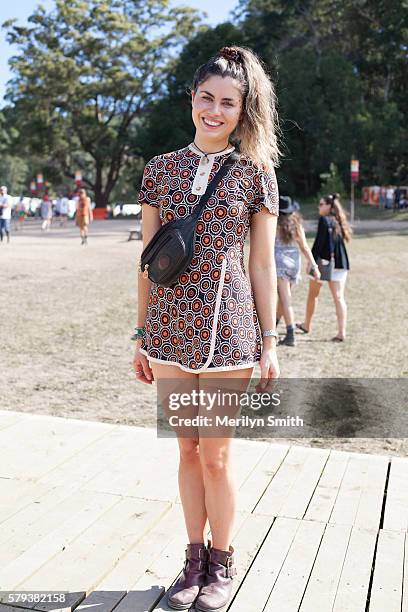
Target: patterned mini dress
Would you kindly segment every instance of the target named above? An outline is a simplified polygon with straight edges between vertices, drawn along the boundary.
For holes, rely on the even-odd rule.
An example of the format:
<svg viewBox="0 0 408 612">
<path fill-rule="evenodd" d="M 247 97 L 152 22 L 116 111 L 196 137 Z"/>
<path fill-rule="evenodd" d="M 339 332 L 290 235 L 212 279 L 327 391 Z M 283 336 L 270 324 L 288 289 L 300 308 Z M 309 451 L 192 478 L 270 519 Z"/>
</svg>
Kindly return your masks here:
<svg viewBox="0 0 408 612">
<path fill-rule="evenodd" d="M 177 283 L 170 288 L 152 282 L 149 297 L 145 324 L 146 334 L 140 350 L 150 361 L 176 365 L 188 372 L 220 371 L 247 368 L 259 362 L 261 354 L 261 333 L 252 290 L 244 265 L 244 245 L 253 215 L 265 208 L 273 215 L 279 215 L 278 189 L 274 170 L 267 172 L 258 168 L 249 158 L 240 153 L 240 158 L 219 183 L 213 195 L 209 199 L 196 226 L 196 239 L 193 258 L 187 270 L 179 276 Z M 185 148 L 153 157 L 145 166 L 139 197 L 139 205 L 146 204 L 158 208 L 162 224 L 190 215 L 209 183 L 234 146 L 219 154 L 201 154 L 192 143 Z"/>
</svg>

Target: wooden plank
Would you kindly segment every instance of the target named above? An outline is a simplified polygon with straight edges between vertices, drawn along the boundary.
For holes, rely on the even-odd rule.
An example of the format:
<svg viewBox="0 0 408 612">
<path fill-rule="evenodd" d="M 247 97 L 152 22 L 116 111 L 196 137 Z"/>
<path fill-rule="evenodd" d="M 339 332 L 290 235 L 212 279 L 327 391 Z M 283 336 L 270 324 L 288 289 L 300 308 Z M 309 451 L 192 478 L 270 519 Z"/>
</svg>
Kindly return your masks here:
<svg viewBox="0 0 408 612">
<path fill-rule="evenodd" d="M 24 553 L 33 542 L 39 542 L 54 530 L 58 530 L 65 522 L 70 523 L 73 517 L 91 504 L 95 496 L 94 492 L 84 491 L 75 491 L 73 486 L 71 491 L 54 487 L 44 498 L 27 506 L 21 511 L 2 524 L 2 529 L 0 533 L 0 566 L 10 562 Z M 112 503 L 116 501 L 116 497 L 111 497 Z"/>
<path fill-rule="evenodd" d="M 370 579 L 377 533 L 377 530 L 367 530 L 353 526 L 349 542 L 332 612 L 359 612 L 365 609 L 366 602 Z"/>
<path fill-rule="evenodd" d="M 404 565 L 403 588 L 403 596 L 401 612 L 408 612 L 408 533 L 405 533 L 405 542 Z"/>
<path fill-rule="evenodd" d="M 240 490 L 243 484 L 256 469 L 260 462 L 267 452 L 269 447 L 268 443 L 262 441 L 258 442 L 251 440 L 234 439 L 232 442 L 232 464 L 234 472 L 234 477 L 237 484 L 237 488 Z"/>
<path fill-rule="evenodd" d="M 178 492 L 177 476 L 179 456 L 177 441 L 173 439 L 158 439 L 153 437 L 144 441 L 143 446 L 135 439 L 135 447 L 140 452 L 133 460 L 123 452 L 119 460 L 111 464 L 110 468 L 100 472 L 88 481 L 84 486 L 88 490 L 130 495 L 140 498 L 174 502 Z"/>
<path fill-rule="evenodd" d="M 232 544 L 235 550 L 234 554 L 237 571 L 237 575 L 234 577 L 232 593 L 232 598 L 234 598 L 243 581 L 244 581 L 247 573 L 261 547 L 270 528 L 272 522 L 270 517 L 259 515 L 249 514 L 245 520 L 240 526 L 237 534 L 233 539 Z"/>
<path fill-rule="evenodd" d="M 273 587 L 295 536 L 300 525 L 300 521 L 296 519 L 277 517 L 274 522 L 268 534 L 242 583 L 232 604 L 229 608 L 229 612 L 248 612 L 248 610 L 263 610 L 266 602 Z"/>
<path fill-rule="evenodd" d="M 387 473 L 389 461 L 388 457 L 371 455 L 367 460 L 367 472 L 365 481 L 357 512 L 354 521 L 354 525 L 369 529 L 379 529 L 380 525 Z"/>
<path fill-rule="evenodd" d="M 88 595 L 108 572 L 114 567 L 119 557 L 127 553 L 160 519 L 163 514 L 168 511 L 169 505 L 164 502 L 140 500 L 132 498 L 125 498 L 120 501 L 96 520 L 73 541 L 67 546 L 65 551 L 60 551 L 41 566 L 37 565 L 39 569 L 24 579 L 20 580 L 18 587 L 22 589 L 37 589 L 46 584 L 49 589 L 76 590 L 85 591 Z"/>
<path fill-rule="evenodd" d="M 6 428 L 14 425 L 26 418 L 26 414 L 22 412 L 9 411 L 5 410 L 0 410 L 0 430 L 6 429 Z"/>
<path fill-rule="evenodd" d="M 92 422 L 29 414 L 26 418 L 12 426 L 0 431 L 0 446 L 2 450 L 1 475 L 13 478 L 38 478 L 45 473 L 97 439 L 107 434 L 112 426 L 104 423 Z"/>
<path fill-rule="evenodd" d="M 114 591 L 110 590 L 101 590 L 99 589 L 92 592 L 75 608 L 75 612 L 87 612 L 93 608 L 98 610 L 98 612 L 111 612 L 127 594 L 125 590 Z"/>
<path fill-rule="evenodd" d="M 23 610 L 37 610 L 59 612 L 70 612 L 85 598 L 85 593 L 78 591 L 71 592 L 63 591 L 54 591 L 44 590 L 36 592 L 21 592 L 27 597 L 26 601 L 18 601 L 18 603 L 14 603 L 12 608 L 13 612 L 17 612 Z M 41 592 L 43 595 L 43 601 L 29 601 L 30 597 L 35 598 L 36 595 L 40 595 Z M 12 592 L 15 601 L 16 592 Z"/>
<path fill-rule="evenodd" d="M 252 512 L 284 460 L 288 452 L 290 447 L 285 445 L 280 445 L 271 443 L 252 470 L 242 482 L 238 491 L 237 504 L 237 509 Z"/>
<path fill-rule="evenodd" d="M 292 612 L 299 608 L 317 553 L 324 531 L 325 525 L 321 523 L 302 520 L 280 572 L 275 583 L 263 612 Z"/>
<path fill-rule="evenodd" d="M 300 471 L 294 486 L 282 505 L 279 514 L 286 517 L 293 518 L 303 518 L 306 512 L 308 505 L 322 474 L 330 452 L 329 449 L 312 449 L 312 453 L 306 458 L 305 462 Z"/>
<path fill-rule="evenodd" d="M 283 462 L 253 511 L 258 514 L 264 514 L 270 516 L 279 516 L 281 513 L 281 509 L 297 480 L 307 458 L 311 454 L 313 449 L 300 446 L 292 446 L 290 449 Z"/>
<path fill-rule="evenodd" d="M 127 591 L 131 591 L 135 583 L 148 571 L 150 566 L 156 562 L 157 558 L 161 555 L 163 550 L 174 537 L 174 530 L 177 529 L 185 535 L 185 539 L 187 542 L 187 536 L 184 524 L 183 510 L 181 504 L 174 504 L 169 510 L 152 529 L 145 534 L 141 539 L 126 555 L 122 555 L 118 562 L 102 579 L 96 586 L 97 590 L 116 591 L 123 589 Z"/>
<path fill-rule="evenodd" d="M 404 565 L 404 546 L 405 534 L 401 532 L 397 532 L 380 530 L 378 539 L 375 564 L 369 609 L 370 612 L 401 612 L 403 575 Z"/>
<path fill-rule="evenodd" d="M 63 486 L 75 481 L 80 485 L 86 486 L 94 477 L 105 473 L 114 466 L 115 470 L 115 476 L 119 476 L 123 470 L 127 471 L 130 465 L 137 467 L 139 459 L 147 454 L 151 447 L 153 436 L 142 434 L 138 431 L 123 427 L 114 426 L 106 436 L 96 440 L 83 449 L 79 449 L 77 453 L 42 476 L 38 481 L 43 483 Z"/>
<path fill-rule="evenodd" d="M 408 530 L 408 458 L 394 457 L 391 460 L 391 464 L 384 515 L 384 529 L 391 530 Z"/>
<path fill-rule="evenodd" d="M 313 569 L 309 580 L 299 612 L 327 612 L 332 609 L 348 545 L 351 532 L 351 526 L 335 525 L 327 524 Z"/>
<path fill-rule="evenodd" d="M 318 484 L 314 492 L 304 518 L 307 520 L 311 520 L 324 522 L 328 522 L 335 502 L 337 497 L 338 491 L 349 460 L 350 454 L 343 451 L 332 450 Z"/>
<path fill-rule="evenodd" d="M 0 525 L 28 505 L 40 499 L 50 490 L 49 486 L 39 484 L 35 481 L 10 478 L 0 478 Z"/>
<path fill-rule="evenodd" d="M 343 479 L 341 483 L 335 503 L 330 517 L 329 522 L 334 524 L 353 525 L 359 508 L 361 496 L 366 485 L 366 480 L 368 471 L 367 460 L 367 455 L 352 453 L 349 459 Z"/>
<path fill-rule="evenodd" d="M 78 506 L 77 512 L 71 514 L 69 519 L 59 524 L 57 529 L 47 531 L 45 536 L 38 541 L 33 540 L 29 535 L 26 539 L 23 552 L 7 547 L 0 549 L 1 558 L 0 569 L 0 590 L 10 590 L 16 587 L 46 562 L 65 548 L 96 520 L 110 509 L 114 510 L 121 500 L 117 497 L 104 494 L 97 494 L 92 496 L 90 501 L 83 506 Z M 51 588 L 48 577 L 39 585 L 40 590 L 45 583 Z M 57 586 L 57 590 L 61 587 Z"/>
</svg>

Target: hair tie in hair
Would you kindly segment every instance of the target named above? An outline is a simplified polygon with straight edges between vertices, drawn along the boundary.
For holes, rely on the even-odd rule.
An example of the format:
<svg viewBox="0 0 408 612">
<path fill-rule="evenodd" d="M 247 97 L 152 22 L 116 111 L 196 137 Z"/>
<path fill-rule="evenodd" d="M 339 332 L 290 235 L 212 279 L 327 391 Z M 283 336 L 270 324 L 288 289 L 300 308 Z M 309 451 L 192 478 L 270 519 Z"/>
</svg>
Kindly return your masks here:
<svg viewBox="0 0 408 612">
<path fill-rule="evenodd" d="M 219 51 L 218 55 L 230 61 L 232 61 L 238 63 L 242 63 L 242 57 L 240 52 L 236 49 L 232 47 L 224 47 Z"/>
</svg>

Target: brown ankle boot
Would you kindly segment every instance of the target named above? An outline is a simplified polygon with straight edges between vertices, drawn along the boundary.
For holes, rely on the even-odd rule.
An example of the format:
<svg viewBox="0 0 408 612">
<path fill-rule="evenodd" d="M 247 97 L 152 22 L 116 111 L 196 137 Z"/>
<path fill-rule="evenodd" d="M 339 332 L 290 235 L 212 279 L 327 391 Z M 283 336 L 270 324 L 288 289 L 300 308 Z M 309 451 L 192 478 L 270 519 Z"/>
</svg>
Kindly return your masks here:
<svg viewBox="0 0 408 612">
<path fill-rule="evenodd" d="M 237 574 L 233 556 L 234 550 L 232 546 L 229 547 L 229 551 L 225 551 L 211 547 L 209 541 L 208 568 L 205 586 L 203 586 L 196 601 L 195 606 L 196 610 L 203 612 L 217 612 L 223 609 L 230 599 L 233 585 L 233 576 Z"/>
<path fill-rule="evenodd" d="M 208 552 L 204 543 L 196 543 L 194 544 L 188 544 L 186 550 L 186 557 L 183 570 L 180 576 L 170 591 L 168 597 L 168 605 L 172 608 L 178 610 L 182 610 L 190 608 L 197 596 L 201 587 L 205 584 L 207 565 Z"/>
</svg>

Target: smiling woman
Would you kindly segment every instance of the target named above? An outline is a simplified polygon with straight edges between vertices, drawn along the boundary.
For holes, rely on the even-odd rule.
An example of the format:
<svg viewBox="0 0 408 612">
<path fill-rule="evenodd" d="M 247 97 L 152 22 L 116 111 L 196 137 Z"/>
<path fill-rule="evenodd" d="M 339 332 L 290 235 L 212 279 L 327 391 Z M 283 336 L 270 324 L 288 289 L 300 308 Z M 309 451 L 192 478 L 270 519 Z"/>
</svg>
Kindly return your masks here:
<svg viewBox="0 0 408 612">
<path fill-rule="evenodd" d="M 137 346 L 134 361 L 135 372 L 139 381 L 150 385 L 156 379 L 162 405 L 168 400 L 161 390 L 164 379 L 175 379 L 177 385 L 186 382 L 201 390 L 211 388 L 211 378 L 217 378 L 216 386 L 244 394 L 250 381 L 255 364 L 259 362 L 263 382 L 280 376 L 276 352 L 276 273 L 274 259 L 274 244 L 279 197 L 274 167 L 278 163 L 277 124 L 274 89 L 260 59 L 249 49 L 241 47 L 224 47 L 196 72 L 191 91 L 192 118 L 195 128 L 195 140 L 181 149 L 156 156 L 146 164 L 139 197 L 143 218 L 143 247 L 147 246 L 163 224 L 188 218 L 199 204 L 200 199 L 220 169 L 226 170 L 225 176 L 218 180 L 195 225 L 194 254 L 190 264 L 170 287 L 150 282 L 147 272 L 139 275 Z M 176 609 L 194 608 L 202 612 L 213 612 L 223 607 L 230 599 L 235 568 L 231 542 L 236 496 L 230 457 L 231 437 L 219 432 L 212 439 L 199 425 L 182 434 L 176 432 L 180 453 L 179 486 L 189 541 L 184 572 L 173 587 L 168 599 L 169 606 Z M 244 265 L 243 249 L 249 229 L 251 237 L 248 280 Z M 211 527 L 212 543 L 208 548 L 204 545 L 207 517 Z M 205 408 L 201 405 L 194 409 L 198 414 Z M 236 158 L 228 159 L 236 148 Z"/>
</svg>

